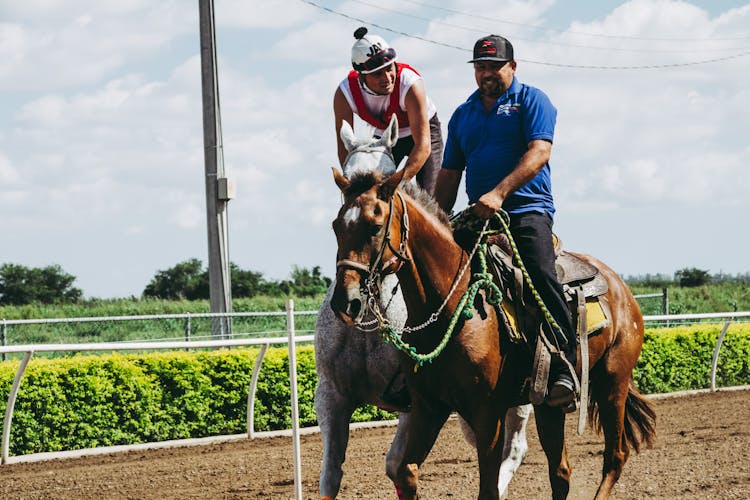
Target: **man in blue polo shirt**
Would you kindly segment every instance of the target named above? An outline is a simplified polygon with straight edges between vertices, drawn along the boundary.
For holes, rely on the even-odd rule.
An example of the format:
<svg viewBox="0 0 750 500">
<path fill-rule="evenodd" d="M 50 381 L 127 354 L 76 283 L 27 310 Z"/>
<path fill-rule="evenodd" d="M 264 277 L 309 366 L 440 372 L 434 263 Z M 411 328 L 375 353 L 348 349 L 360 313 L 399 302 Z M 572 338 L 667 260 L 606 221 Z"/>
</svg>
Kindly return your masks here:
<svg viewBox="0 0 750 500">
<path fill-rule="evenodd" d="M 483 218 L 491 218 L 501 207 L 509 213 L 511 232 L 533 284 L 560 329 L 550 328 L 568 363 L 561 357 L 552 357 L 547 399 L 547 405 L 571 408 L 570 402 L 575 398 L 574 370 L 577 353 L 576 340 L 569 311 L 555 270 L 552 231 L 553 216 L 555 211 L 552 194 L 549 161 L 554 133 L 556 110 L 546 95 L 539 89 L 520 83 L 515 77 L 516 64 L 511 43 L 501 36 L 489 35 L 478 40 L 474 47 L 472 60 L 478 89 L 455 111 L 450 119 L 444 157 L 436 188 L 436 198 L 443 209 L 449 211 L 453 208 L 463 172 L 466 171 L 466 191 L 475 214 Z"/>
</svg>

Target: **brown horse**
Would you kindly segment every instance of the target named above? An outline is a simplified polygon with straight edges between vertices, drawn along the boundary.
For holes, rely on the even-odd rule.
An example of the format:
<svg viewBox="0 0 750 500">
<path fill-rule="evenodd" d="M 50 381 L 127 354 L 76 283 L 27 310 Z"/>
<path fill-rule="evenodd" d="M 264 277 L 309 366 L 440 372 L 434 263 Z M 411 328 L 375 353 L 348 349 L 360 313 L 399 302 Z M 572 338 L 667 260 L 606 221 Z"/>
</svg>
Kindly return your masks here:
<svg viewBox="0 0 750 500">
<path fill-rule="evenodd" d="M 459 319 L 449 339 L 445 335 L 463 293 L 470 284 L 469 272 L 464 273 L 469 256 L 455 241 L 446 217 L 431 200 L 405 182 L 402 187 L 403 170 L 387 178 L 370 173 L 348 179 L 334 168 L 334 177 L 346 200 L 333 224 L 338 244 L 338 259 L 335 290 L 330 304 L 337 316 L 350 325 L 362 317 L 382 275 L 395 272 L 400 282 L 408 312 L 407 325 L 399 339 L 412 348 L 411 356 L 402 356 L 403 369 L 408 373 L 412 407 L 408 424 L 399 428 L 387 460 L 387 473 L 394 482 L 400 500 L 417 498 L 418 467 L 423 463 L 451 411 L 455 409 L 474 431 L 479 462 L 481 499 L 498 499 L 498 473 L 503 440 L 503 417 L 509 407 L 519 404 L 517 387 L 528 372 L 528 359 L 509 349 L 500 334 L 497 311 L 481 293 L 474 298 L 474 317 Z M 640 354 L 643 340 L 643 320 L 638 306 L 627 287 L 612 270 L 597 259 L 583 257 L 602 271 L 609 285 L 607 296 L 611 309 L 611 324 L 590 339 L 591 424 L 604 431 L 605 443 L 602 477 L 596 498 L 607 498 L 620 475 L 632 446 L 637 452 L 642 441 L 649 445 L 654 435 L 655 413 L 632 384 L 632 370 Z M 541 404 L 535 408 L 537 430 L 547 458 L 553 498 L 567 498 L 571 471 L 565 445 L 563 411 Z"/>
</svg>

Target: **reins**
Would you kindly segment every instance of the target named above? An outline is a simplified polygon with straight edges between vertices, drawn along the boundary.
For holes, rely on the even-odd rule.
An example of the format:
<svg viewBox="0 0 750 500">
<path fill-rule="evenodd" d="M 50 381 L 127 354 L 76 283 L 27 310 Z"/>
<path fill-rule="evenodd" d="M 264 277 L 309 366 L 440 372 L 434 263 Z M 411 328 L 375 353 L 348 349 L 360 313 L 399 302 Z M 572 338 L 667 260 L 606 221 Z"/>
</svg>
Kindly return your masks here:
<svg viewBox="0 0 750 500">
<path fill-rule="evenodd" d="M 486 240 L 488 235 L 487 228 L 490 220 L 486 220 L 468 257 L 466 263 L 459 272 L 443 302 L 437 310 L 431 314 L 425 322 L 415 327 L 405 326 L 399 331 L 391 326 L 388 320 L 375 309 L 372 310 L 379 322 L 381 334 L 387 342 L 392 342 L 394 346 L 416 361 L 415 370 L 426 363 L 431 362 L 440 355 L 447 345 L 460 318 L 469 319 L 473 317 L 473 306 L 476 296 L 480 289 L 487 289 L 487 301 L 492 305 L 498 305 L 502 298 L 501 293 L 487 269 L 486 254 Z M 475 256 L 478 262 L 478 272 L 473 274 L 471 283 L 462 296 L 452 316 L 449 324 L 440 342 L 430 353 L 421 354 L 412 346 L 402 339 L 403 333 L 411 333 L 422 329 L 437 321 L 448 302 L 460 283 L 465 272 L 474 261 Z"/>
<path fill-rule="evenodd" d="M 485 220 L 479 230 L 476 224 L 469 223 L 471 216 L 471 205 L 455 219 L 454 226 L 463 224 L 478 236 L 465 264 L 454 281 L 442 304 L 421 324 L 414 327 L 405 326 L 399 330 L 392 326 L 381 310 L 376 298 L 380 273 L 373 273 L 368 266 L 358 263 L 355 267 L 366 272 L 364 292 L 368 298 L 367 305 L 374 315 L 384 339 L 416 361 L 415 370 L 426 363 L 430 363 L 441 354 L 447 345 L 460 319 L 471 319 L 474 313 L 473 308 L 477 293 L 482 289 L 486 289 L 486 300 L 491 305 L 498 305 L 502 299 L 502 294 L 487 267 L 487 237 L 501 231 L 507 236 L 512 249 L 514 262 L 519 268 L 529 289 L 551 327 L 559 332 L 561 329 L 552 316 L 535 287 L 523 263 L 509 227 L 509 216 L 502 208 L 492 217 L 500 222 L 500 229 L 488 229 L 492 219 Z M 460 299 L 440 342 L 431 352 L 423 354 L 419 352 L 402 338 L 404 333 L 412 333 L 423 329 L 437 321 L 457 287 L 466 271 L 476 258 L 477 270 L 472 276 L 469 286 Z M 379 262 L 387 243 L 394 252 L 394 256 L 401 255 L 392 248 L 388 235 L 389 230 L 375 262 Z M 402 222 L 402 235 L 406 232 L 406 237 L 402 239 L 400 250 L 405 250 L 405 245 L 408 238 L 408 225 L 405 230 Z M 406 206 L 401 194 L 397 193 L 401 200 L 406 225 L 408 221 L 406 215 Z M 393 208 L 393 196 L 388 222 L 389 229 Z M 346 261 L 350 266 L 354 261 Z"/>
</svg>

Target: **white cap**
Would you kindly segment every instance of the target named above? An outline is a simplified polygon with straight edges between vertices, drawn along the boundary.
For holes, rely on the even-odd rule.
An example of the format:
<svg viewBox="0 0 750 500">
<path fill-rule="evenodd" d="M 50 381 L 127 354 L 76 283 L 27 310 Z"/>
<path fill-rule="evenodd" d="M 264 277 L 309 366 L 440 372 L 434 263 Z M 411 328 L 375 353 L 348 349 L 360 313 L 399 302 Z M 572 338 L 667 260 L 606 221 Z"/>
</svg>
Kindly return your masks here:
<svg viewBox="0 0 750 500">
<path fill-rule="evenodd" d="M 357 40 L 352 47 L 352 65 L 355 70 L 361 74 L 366 74 L 374 72 L 394 62 L 397 58 L 395 50 L 389 46 L 387 42 L 381 37 L 376 35 L 368 35 L 366 27 L 360 27 L 354 32 L 354 36 Z"/>
</svg>

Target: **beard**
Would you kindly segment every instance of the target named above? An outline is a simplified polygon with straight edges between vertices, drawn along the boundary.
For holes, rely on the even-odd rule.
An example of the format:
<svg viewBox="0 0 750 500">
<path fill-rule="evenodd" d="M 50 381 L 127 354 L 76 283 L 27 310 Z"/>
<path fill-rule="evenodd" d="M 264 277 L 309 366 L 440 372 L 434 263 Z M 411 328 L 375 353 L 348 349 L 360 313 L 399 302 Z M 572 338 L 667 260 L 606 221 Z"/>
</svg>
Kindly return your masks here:
<svg viewBox="0 0 750 500">
<path fill-rule="evenodd" d="M 486 78 L 482 80 L 479 88 L 481 94 L 487 97 L 498 98 L 503 94 L 505 90 L 499 78 L 493 78 Z"/>
</svg>

